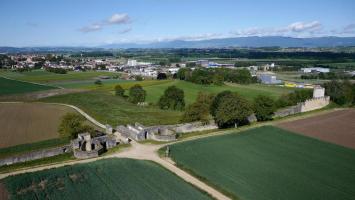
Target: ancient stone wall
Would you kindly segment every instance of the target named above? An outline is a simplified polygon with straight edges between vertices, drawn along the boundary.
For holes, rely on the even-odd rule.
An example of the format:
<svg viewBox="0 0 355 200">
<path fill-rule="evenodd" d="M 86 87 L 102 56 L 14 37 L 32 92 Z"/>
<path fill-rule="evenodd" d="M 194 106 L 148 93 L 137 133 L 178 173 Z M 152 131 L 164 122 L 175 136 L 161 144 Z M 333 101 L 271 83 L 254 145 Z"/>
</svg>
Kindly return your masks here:
<svg viewBox="0 0 355 200">
<path fill-rule="evenodd" d="M 312 99 L 304 101 L 306 102 L 301 103 L 301 112 L 306 112 L 322 108 L 328 105 L 330 101 L 329 95 L 325 97 L 314 98 Z"/>
<path fill-rule="evenodd" d="M 55 156 L 69 152 L 71 152 L 71 147 L 70 145 L 66 145 L 64 146 L 55 148 L 39 150 L 26 153 L 19 155 L 17 155 L 1 159 L 0 160 L 0 166 L 6 165 L 10 165 L 12 164 L 25 162 L 40 159 Z"/>
</svg>

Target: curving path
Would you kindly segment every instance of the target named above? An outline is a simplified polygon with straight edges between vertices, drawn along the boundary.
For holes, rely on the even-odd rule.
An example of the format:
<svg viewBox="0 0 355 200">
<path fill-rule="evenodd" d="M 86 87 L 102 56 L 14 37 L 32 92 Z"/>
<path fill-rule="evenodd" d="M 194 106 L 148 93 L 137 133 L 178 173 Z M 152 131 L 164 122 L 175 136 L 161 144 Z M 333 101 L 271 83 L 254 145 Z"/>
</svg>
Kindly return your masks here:
<svg viewBox="0 0 355 200">
<path fill-rule="evenodd" d="M 247 129 L 252 128 L 259 126 L 271 124 L 275 124 L 275 122 L 269 122 L 265 123 L 261 123 L 254 126 L 249 127 L 223 131 L 217 131 L 209 134 L 197 136 L 189 138 L 179 141 L 159 145 L 147 144 L 141 144 L 134 141 L 131 142 L 132 146 L 124 151 L 101 157 L 90 159 L 69 161 L 62 163 L 55 164 L 43 166 L 34 167 L 13 172 L 8 173 L 0 174 L 0 180 L 8 176 L 31 172 L 39 171 L 47 169 L 55 168 L 82 163 L 87 163 L 102 159 L 111 158 L 127 158 L 143 160 L 149 160 L 157 163 L 161 165 L 187 182 L 188 182 L 211 195 L 213 197 L 217 199 L 226 200 L 230 198 L 193 176 L 177 167 L 173 161 L 169 159 L 164 159 L 158 156 L 157 151 L 162 147 L 171 144 L 191 140 L 219 135 L 226 134 Z M 106 127 L 80 109 L 74 106 L 65 104 L 56 104 L 59 105 L 64 105 L 73 108 L 85 116 L 88 120 L 97 125 L 101 127 Z M 331 111 L 323 111 L 315 113 L 311 113 L 304 116 L 298 116 L 281 120 L 282 121 L 290 121 L 302 118 L 316 115 L 320 114 L 334 111 L 340 109 L 335 109 Z"/>
</svg>

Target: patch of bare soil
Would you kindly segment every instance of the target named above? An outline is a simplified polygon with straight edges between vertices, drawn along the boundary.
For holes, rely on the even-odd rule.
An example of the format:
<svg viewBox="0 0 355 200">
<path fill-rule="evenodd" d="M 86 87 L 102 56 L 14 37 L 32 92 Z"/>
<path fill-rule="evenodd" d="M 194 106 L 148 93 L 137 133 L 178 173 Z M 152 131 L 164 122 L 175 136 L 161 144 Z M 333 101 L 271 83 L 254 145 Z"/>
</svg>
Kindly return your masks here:
<svg viewBox="0 0 355 200">
<path fill-rule="evenodd" d="M 65 106 L 47 104 L 39 103 L 0 103 L 0 148 L 4 148 L 21 144 L 30 143 L 46 140 L 57 138 L 59 137 L 58 131 L 58 127 L 60 123 L 62 116 L 69 112 L 76 112 L 75 110 Z"/>
<path fill-rule="evenodd" d="M 350 109 L 346 110 L 342 110 L 329 113 L 321 115 L 289 122 L 284 122 L 277 125 L 282 128 L 298 133 L 315 138 L 340 145 L 350 148 L 355 149 L 355 109 Z"/>
<path fill-rule="evenodd" d="M 5 185 L 0 182 L 0 200 L 8 200 L 9 198 L 8 192 L 5 186 Z"/>
</svg>

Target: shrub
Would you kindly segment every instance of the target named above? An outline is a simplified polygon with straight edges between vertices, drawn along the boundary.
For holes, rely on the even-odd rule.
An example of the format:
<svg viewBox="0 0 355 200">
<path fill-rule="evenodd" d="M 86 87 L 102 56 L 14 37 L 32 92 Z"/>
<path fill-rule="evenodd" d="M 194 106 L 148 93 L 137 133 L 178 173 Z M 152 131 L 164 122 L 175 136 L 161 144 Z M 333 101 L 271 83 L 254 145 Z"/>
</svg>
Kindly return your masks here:
<svg viewBox="0 0 355 200">
<path fill-rule="evenodd" d="M 88 125 L 83 125 L 83 123 L 85 120 L 85 119 L 82 115 L 74 113 L 67 113 L 67 114 L 63 116 L 60 124 L 58 130 L 61 136 L 66 137 L 68 136 L 72 138 L 76 138 L 78 134 L 84 132 L 88 132 L 92 133 L 94 131 L 93 127 L 92 127 Z"/>
</svg>

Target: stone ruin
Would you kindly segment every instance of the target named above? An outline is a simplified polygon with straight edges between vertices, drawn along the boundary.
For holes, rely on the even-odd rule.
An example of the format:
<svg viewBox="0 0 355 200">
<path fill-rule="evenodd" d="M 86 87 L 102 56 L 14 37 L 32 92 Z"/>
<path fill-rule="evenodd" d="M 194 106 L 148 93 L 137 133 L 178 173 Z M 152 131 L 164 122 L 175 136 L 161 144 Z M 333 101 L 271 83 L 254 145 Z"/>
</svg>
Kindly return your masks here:
<svg viewBox="0 0 355 200">
<path fill-rule="evenodd" d="M 146 127 L 141 124 L 137 123 L 133 124 L 135 125 L 129 125 L 123 126 L 121 125 L 116 128 L 116 131 L 123 137 L 132 139 L 138 141 L 147 140 L 145 139 L 150 139 L 158 141 L 171 141 L 176 140 L 176 134 L 173 130 L 169 130 L 167 126 L 156 126 Z"/>
<path fill-rule="evenodd" d="M 97 157 L 101 154 L 107 150 L 116 146 L 117 146 L 117 142 L 115 138 L 111 135 L 107 135 L 103 134 L 100 136 L 95 137 L 91 137 L 90 133 L 81 133 L 80 135 L 79 133 L 77 138 L 71 141 L 71 145 L 74 153 L 74 156 L 77 158 L 83 159 Z"/>
<path fill-rule="evenodd" d="M 311 99 L 306 100 L 305 102 L 301 102 L 294 106 L 290 106 L 290 107 L 279 110 L 275 112 L 274 117 L 284 117 L 286 116 L 304 112 L 312 111 L 313 110 L 320 109 L 326 106 L 330 103 L 330 98 L 329 96 L 325 96 L 325 88 L 324 88 L 320 86 L 315 86 L 313 92 L 313 98 Z"/>
</svg>

